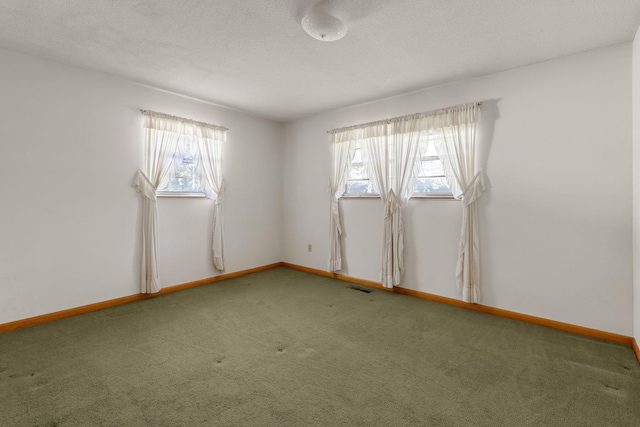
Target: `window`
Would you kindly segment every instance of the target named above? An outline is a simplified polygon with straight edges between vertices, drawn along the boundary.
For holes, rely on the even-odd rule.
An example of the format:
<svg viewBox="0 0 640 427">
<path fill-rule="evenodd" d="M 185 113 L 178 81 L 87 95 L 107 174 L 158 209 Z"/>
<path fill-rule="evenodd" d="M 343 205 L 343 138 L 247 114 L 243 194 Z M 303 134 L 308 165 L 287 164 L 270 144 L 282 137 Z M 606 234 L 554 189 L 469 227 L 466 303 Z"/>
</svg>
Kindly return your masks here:
<svg viewBox="0 0 640 427">
<path fill-rule="evenodd" d="M 374 196 L 379 195 L 373 189 L 372 183 L 368 177 L 362 157 L 362 152 L 359 141 L 357 141 L 352 160 L 344 196 L 361 196 L 365 195 Z"/>
<path fill-rule="evenodd" d="M 420 169 L 414 185 L 414 196 L 451 196 L 452 192 L 444 174 L 444 167 L 442 162 L 437 153 L 435 145 L 440 135 L 432 133 L 421 141 L 420 151 L 421 159 Z"/>
<path fill-rule="evenodd" d="M 444 167 L 437 153 L 435 145 L 440 136 L 435 133 L 430 133 L 423 137 L 420 143 L 420 167 L 414 185 L 414 191 L 413 196 L 422 197 L 452 196 L 452 192 L 444 174 Z M 367 174 L 366 168 L 363 161 L 360 141 L 357 141 L 352 160 L 344 195 L 348 197 L 367 196 L 378 196 L 378 193 L 374 191 L 372 183 Z"/>
<path fill-rule="evenodd" d="M 162 188 L 158 189 L 158 196 L 165 196 L 178 195 L 185 196 L 204 197 L 204 190 L 200 181 L 200 169 L 199 165 L 201 160 L 197 149 L 197 145 L 191 135 L 181 135 L 178 141 L 178 147 L 174 156 L 169 173 L 169 178 L 166 185 Z"/>
</svg>

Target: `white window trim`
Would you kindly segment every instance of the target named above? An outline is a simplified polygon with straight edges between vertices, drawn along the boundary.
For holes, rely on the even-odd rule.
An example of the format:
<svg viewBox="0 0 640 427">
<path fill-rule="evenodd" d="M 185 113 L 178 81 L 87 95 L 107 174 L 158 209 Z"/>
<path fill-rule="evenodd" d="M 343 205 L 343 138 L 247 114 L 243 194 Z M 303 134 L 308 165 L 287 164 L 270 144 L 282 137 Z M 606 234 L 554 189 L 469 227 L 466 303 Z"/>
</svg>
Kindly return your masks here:
<svg viewBox="0 0 640 427">
<path fill-rule="evenodd" d="M 419 193 L 421 192 L 416 193 L 414 192 L 410 199 L 425 200 L 459 200 L 454 197 L 452 193 Z M 346 193 L 347 186 L 350 180 L 348 178 L 345 187 L 345 193 L 339 198 L 344 199 L 371 199 L 380 198 L 380 195 L 376 193 L 360 194 L 350 194 Z M 422 156 L 421 161 L 439 159 L 438 155 L 429 155 L 427 156 Z M 433 135 L 428 135 L 427 138 L 431 139 Z M 432 178 L 430 177 L 421 177 L 424 178 Z M 434 178 L 441 176 L 433 176 Z M 421 178 L 420 176 L 415 178 Z"/>
<path fill-rule="evenodd" d="M 159 198 L 206 198 L 205 194 L 203 193 L 195 193 L 175 192 L 157 191 L 155 195 Z"/>
<path fill-rule="evenodd" d="M 423 194 L 414 194 L 410 199 L 419 199 L 442 200 L 461 200 L 456 198 L 451 194 L 441 194 L 437 195 Z M 345 194 L 340 197 L 342 199 L 380 199 L 379 195 L 370 194 L 364 195 L 349 195 Z"/>
</svg>

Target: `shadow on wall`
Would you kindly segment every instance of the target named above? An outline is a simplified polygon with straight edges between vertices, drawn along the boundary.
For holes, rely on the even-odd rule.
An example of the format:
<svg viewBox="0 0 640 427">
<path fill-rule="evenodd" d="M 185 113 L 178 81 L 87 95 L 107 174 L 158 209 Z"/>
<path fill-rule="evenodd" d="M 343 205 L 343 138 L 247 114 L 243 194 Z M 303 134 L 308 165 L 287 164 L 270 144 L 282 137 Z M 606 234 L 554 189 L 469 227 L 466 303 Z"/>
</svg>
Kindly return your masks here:
<svg viewBox="0 0 640 427">
<path fill-rule="evenodd" d="M 477 142 L 478 144 L 477 148 L 478 152 L 477 155 L 480 169 L 485 173 L 485 182 L 488 190 L 491 186 L 491 177 L 487 174 L 490 150 L 493 139 L 496 121 L 499 119 L 498 103 L 500 99 L 482 100 L 481 115 Z M 485 191 L 484 197 L 489 195 Z"/>
</svg>

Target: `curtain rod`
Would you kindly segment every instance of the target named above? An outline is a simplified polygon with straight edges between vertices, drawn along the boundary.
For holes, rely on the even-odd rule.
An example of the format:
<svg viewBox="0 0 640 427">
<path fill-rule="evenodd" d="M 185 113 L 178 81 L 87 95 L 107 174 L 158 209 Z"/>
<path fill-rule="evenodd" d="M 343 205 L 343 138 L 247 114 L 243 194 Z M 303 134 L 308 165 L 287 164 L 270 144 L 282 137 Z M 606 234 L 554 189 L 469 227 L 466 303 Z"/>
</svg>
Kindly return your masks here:
<svg viewBox="0 0 640 427">
<path fill-rule="evenodd" d="M 228 131 L 228 128 L 203 122 L 162 113 L 157 112 L 149 110 L 145 110 L 141 109 L 140 112 L 144 115 L 148 115 L 156 117 L 174 120 L 184 123 L 191 124 L 199 126 L 211 128 L 215 130 Z"/>
<path fill-rule="evenodd" d="M 326 132 L 330 134 L 356 129 L 367 127 L 375 125 L 386 124 L 408 119 L 413 118 L 421 118 L 434 115 L 442 114 L 452 110 L 464 107 L 475 106 L 481 106 L 483 102 L 477 102 L 473 103 L 463 104 L 451 107 L 444 108 L 427 112 L 413 114 L 365 123 L 346 127 L 338 128 L 331 130 Z"/>
</svg>

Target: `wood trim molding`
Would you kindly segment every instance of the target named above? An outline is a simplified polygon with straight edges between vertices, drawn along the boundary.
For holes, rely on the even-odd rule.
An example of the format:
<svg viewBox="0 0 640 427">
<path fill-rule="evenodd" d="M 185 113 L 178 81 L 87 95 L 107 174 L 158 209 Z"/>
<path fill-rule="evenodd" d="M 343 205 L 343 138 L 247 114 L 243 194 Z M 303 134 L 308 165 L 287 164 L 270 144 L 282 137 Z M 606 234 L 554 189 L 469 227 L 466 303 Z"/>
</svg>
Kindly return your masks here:
<svg viewBox="0 0 640 427">
<path fill-rule="evenodd" d="M 583 335 L 620 343 L 632 346 L 635 342 L 634 350 L 640 362 L 640 352 L 635 341 L 632 337 L 571 324 L 511 311 L 479 304 L 473 304 L 464 302 L 460 300 L 400 287 L 394 287 L 392 291 L 398 293 L 465 308 L 490 314 L 513 319 Z M 282 263 L 283 266 L 325 276 L 391 291 L 391 289 L 383 287 L 381 283 L 352 277 L 337 273 L 334 273 L 287 263 Z"/>
<path fill-rule="evenodd" d="M 395 292 L 444 303 L 498 316 L 522 321 L 561 330 L 624 344 L 631 345 L 633 337 L 618 334 L 548 319 L 484 305 L 468 303 L 455 299 L 399 287 L 394 287 Z"/>
<path fill-rule="evenodd" d="M 381 289 L 390 291 L 390 289 L 383 287 L 381 283 L 352 277 L 348 276 L 338 273 L 330 272 L 313 268 L 282 262 L 281 265 L 285 267 L 320 275 L 337 279 L 350 282 L 364 285 L 374 287 Z"/>
<path fill-rule="evenodd" d="M 223 274 L 216 276 L 182 284 L 172 286 L 161 289 L 160 292 L 149 295 L 145 295 L 141 294 L 143 298 L 148 297 L 165 294 L 178 291 L 185 289 L 215 282 L 229 279 L 252 273 L 270 269 L 282 266 L 281 262 L 271 264 L 235 272 Z"/>
<path fill-rule="evenodd" d="M 64 310 L 1 324 L 0 325 L 0 333 L 16 329 L 34 325 L 76 315 L 99 310 L 106 308 L 139 300 L 149 298 L 198 286 L 228 279 L 248 274 L 281 266 L 281 262 L 276 263 L 216 276 L 182 284 L 171 286 L 161 289 L 158 293 L 150 294 L 136 294 L 91 304 Z"/>
<path fill-rule="evenodd" d="M 31 326 L 80 314 L 98 310 L 142 299 L 148 296 L 142 294 L 137 294 L 114 299 L 91 304 L 64 310 L 45 314 L 37 316 L 14 321 L 8 323 L 0 324 L 0 333 L 29 326 Z"/>
<path fill-rule="evenodd" d="M 636 356 L 639 362 L 640 362 L 640 348 L 638 345 L 638 343 L 635 338 L 632 338 L 632 342 L 631 345 Z"/>
<path fill-rule="evenodd" d="M 640 349 L 636 340 L 632 337 L 580 326 L 478 304 L 472 304 L 451 298 L 400 287 L 395 287 L 391 289 L 383 287 L 381 283 L 317 269 L 284 262 L 279 262 L 271 264 L 234 272 L 163 288 L 160 292 L 153 294 L 136 294 L 82 306 L 14 321 L 8 323 L 0 324 L 0 333 L 59 319 L 110 307 L 194 287 L 282 266 L 314 274 L 394 292 L 491 314 L 575 333 L 624 344 L 631 346 L 640 363 Z"/>
</svg>

